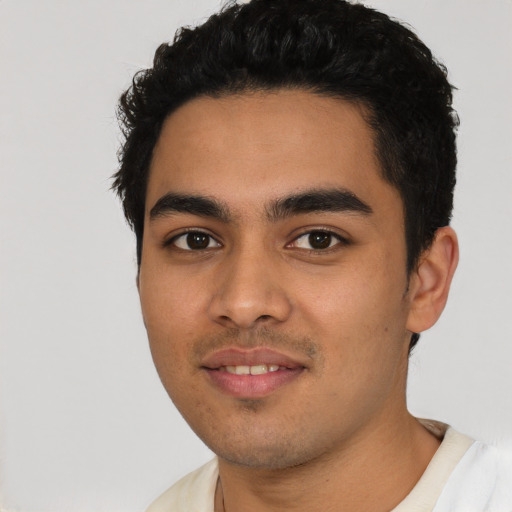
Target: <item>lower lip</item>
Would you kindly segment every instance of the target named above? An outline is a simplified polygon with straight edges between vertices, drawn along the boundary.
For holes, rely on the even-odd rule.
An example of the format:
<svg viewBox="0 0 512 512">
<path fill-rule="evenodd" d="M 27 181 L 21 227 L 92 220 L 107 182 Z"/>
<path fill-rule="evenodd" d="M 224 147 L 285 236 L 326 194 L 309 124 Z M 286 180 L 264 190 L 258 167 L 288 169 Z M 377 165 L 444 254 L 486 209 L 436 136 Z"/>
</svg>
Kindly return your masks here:
<svg viewBox="0 0 512 512">
<path fill-rule="evenodd" d="M 303 367 L 291 369 L 281 369 L 274 372 L 270 372 L 260 375 L 240 375 L 234 374 L 224 371 L 204 368 L 209 377 L 218 388 L 225 393 L 238 398 L 244 398 L 248 399 L 261 398 L 273 392 L 294 380 L 301 375 L 304 369 Z"/>
</svg>

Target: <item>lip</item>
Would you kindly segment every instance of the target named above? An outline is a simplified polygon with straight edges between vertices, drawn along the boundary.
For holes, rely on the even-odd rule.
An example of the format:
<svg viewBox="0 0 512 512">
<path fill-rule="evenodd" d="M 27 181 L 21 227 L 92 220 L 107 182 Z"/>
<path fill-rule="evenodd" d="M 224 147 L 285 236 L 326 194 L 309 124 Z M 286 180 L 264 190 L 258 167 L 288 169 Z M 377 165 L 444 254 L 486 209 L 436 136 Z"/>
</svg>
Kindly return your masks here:
<svg viewBox="0 0 512 512">
<path fill-rule="evenodd" d="M 203 359 L 201 366 L 210 369 L 218 369 L 223 366 L 233 366 L 246 365 L 251 366 L 259 364 L 272 364 L 292 369 L 300 367 L 305 367 L 304 363 L 292 357 L 272 349 L 264 348 L 258 348 L 247 350 L 236 348 L 228 348 L 212 353 Z"/>
<path fill-rule="evenodd" d="M 212 353 L 203 359 L 201 367 L 215 387 L 224 393 L 239 398 L 253 399 L 265 397 L 298 378 L 307 367 L 304 363 L 292 357 L 277 351 L 265 348 L 259 348 L 248 350 L 244 350 L 236 348 L 229 348 Z M 253 366 L 258 364 L 275 365 L 279 366 L 279 370 L 259 375 L 238 375 L 222 371 L 221 368 L 227 366 Z"/>
</svg>

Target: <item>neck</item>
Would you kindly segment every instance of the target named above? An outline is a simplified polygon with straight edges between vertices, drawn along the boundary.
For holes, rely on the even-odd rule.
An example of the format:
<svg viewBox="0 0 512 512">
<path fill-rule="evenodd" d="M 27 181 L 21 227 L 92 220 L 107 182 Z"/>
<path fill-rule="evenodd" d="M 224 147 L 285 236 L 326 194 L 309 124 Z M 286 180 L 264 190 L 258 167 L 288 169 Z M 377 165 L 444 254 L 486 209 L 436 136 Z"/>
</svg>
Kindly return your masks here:
<svg viewBox="0 0 512 512">
<path fill-rule="evenodd" d="M 247 512 L 302 511 L 319 512 L 336 511 L 353 512 L 362 510 L 389 511 L 404 499 L 420 478 L 438 447 L 440 442 L 409 414 L 405 411 L 398 421 L 395 415 L 393 421 L 378 422 L 378 426 L 368 425 L 340 447 L 336 447 L 316 459 L 297 467 L 275 470 L 259 469 L 237 466 L 219 458 L 219 478 L 215 502 L 215 512 Z"/>
</svg>

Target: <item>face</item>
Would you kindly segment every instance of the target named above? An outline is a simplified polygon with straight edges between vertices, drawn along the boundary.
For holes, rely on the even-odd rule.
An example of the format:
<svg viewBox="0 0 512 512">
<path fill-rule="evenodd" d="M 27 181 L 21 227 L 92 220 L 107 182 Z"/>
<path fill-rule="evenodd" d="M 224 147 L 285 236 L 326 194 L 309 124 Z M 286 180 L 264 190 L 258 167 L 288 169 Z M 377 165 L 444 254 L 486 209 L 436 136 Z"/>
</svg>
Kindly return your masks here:
<svg viewBox="0 0 512 512">
<path fill-rule="evenodd" d="M 252 467 L 275 468 L 301 464 L 345 447 L 363 432 L 383 425 L 405 411 L 405 383 L 409 332 L 406 327 L 410 310 L 402 204 L 398 192 L 381 177 L 370 130 L 358 105 L 301 91 L 283 91 L 212 98 L 202 97 L 188 102 L 168 118 L 155 148 L 148 185 L 142 258 L 138 283 L 144 319 L 155 364 L 167 392 L 192 428 L 221 459 Z"/>
</svg>

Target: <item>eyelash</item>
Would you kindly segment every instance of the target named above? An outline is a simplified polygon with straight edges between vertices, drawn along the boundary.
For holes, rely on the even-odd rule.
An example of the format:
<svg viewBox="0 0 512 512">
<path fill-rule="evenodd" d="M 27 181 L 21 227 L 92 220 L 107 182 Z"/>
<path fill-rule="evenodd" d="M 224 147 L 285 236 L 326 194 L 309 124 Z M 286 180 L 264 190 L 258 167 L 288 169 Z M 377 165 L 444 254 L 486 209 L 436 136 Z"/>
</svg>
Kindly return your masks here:
<svg viewBox="0 0 512 512">
<path fill-rule="evenodd" d="M 286 247 L 294 247 L 299 250 L 318 254 L 330 252 L 335 249 L 340 245 L 347 245 L 351 242 L 339 234 L 329 229 L 321 228 L 306 230 L 292 240 Z M 197 229 L 191 229 L 172 237 L 164 242 L 164 247 L 174 246 L 173 248 L 186 252 L 203 252 L 209 249 L 214 249 L 223 245 L 212 235 L 204 231 Z M 326 247 L 316 248 L 312 247 L 310 248 L 300 247 L 296 246 L 298 241 L 307 237 L 310 245 L 312 241 L 311 237 L 315 235 L 319 235 L 327 237 L 328 244 Z M 191 248 L 186 238 L 192 235 L 198 235 L 207 239 L 207 245 L 204 247 Z M 176 242 L 183 239 L 188 248 L 178 246 Z M 213 241 L 217 245 L 210 247 Z"/>
<path fill-rule="evenodd" d="M 308 248 L 301 248 L 297 247 L 298 249 L 308 251 L 314 253 L 323 253 L 330 252 L 340 245 L 348 245 L 349 241 L 345 238 L 339 234 L 329 229 L 316 228 L 304 232 L 295 238 L 289 245 L 296 245 L 299 240 L 308 237 L 308 242 L 310 246 L 312 242 L 311 237 L 315 235 L 320 235 L 328 237 L 328 243 L 327 247 L 315 248 L 314 247 Z"/>
<path fill-rule="evenodd" d="M 216 238 L 210 234 L 204 231 L 197 229 L 191 229 L 186 231 L 172 237 L 164 242 L 164 247 L 172 246 L 177 249 L 187 252 L 192 252 L 194 251 L 201 252 L 204 250 L 211 249 L 210 245 L 213 240 L 217 245 L 218 243 L 217 247 L 221 246 L 220 242 Z M 203 248 L 200 247 L 195 249 L 190 248 L 184 248 L 180 247 L 175 243 L 179 240 L 182 239 L 186 240 L 186 238 L 191 235 L 197 235 L 208 238 L 208 246 Z"/>
</svg>

